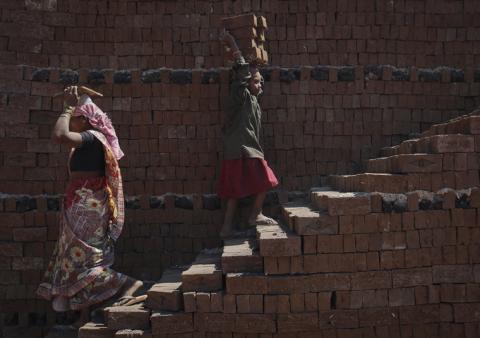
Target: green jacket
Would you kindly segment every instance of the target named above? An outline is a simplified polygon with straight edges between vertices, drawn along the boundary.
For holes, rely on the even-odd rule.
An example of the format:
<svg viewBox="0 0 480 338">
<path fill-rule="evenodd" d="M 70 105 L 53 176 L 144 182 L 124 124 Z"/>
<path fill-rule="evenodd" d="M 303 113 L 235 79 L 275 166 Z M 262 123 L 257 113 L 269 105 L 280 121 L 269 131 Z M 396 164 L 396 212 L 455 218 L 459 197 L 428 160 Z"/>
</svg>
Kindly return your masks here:
<svg viewBox="0 0 480 338">
<path fill-rule="evenodd" d="M 243 158 L 264 158 L 263 150 L 260 144 L 260 134 L 262 113 L 256 96 L 252 95 L 248 88 L 248 83 L 251 76 L 248 63 L 242 58 L 237 60 L 233 68 L 234 72 L 234 78 L 230 90 L 229 100 L 227 104 L 227 116 L 224 137 L 224 159 L 229 160 Z"/>
</svg>

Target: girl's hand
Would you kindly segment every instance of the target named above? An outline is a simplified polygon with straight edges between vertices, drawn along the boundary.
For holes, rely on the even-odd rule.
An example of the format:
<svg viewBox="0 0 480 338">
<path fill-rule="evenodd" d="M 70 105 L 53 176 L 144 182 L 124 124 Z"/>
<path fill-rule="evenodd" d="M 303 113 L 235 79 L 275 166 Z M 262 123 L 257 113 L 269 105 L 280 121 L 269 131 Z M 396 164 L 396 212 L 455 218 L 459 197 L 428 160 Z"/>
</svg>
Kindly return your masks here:
<svg viewBox="0 0 480 338">
<path fill-rule="evenodd" d="M 236 43 L 235 39 L 227 30 L 223 29 L 220 34 L 220 40 L 224 43 L 228 45 L 231 49 L 238 49 Z"/>
<path fill-rule="evenodd" d="M 64 91 L 64 101 L 66 105 L 71 106 L 75 106 L 78 104 L 79 96 L 78 91 L 78 87 L 76 86 L 68 86 L 70 87 L 66 87 Z"/>
</svg>

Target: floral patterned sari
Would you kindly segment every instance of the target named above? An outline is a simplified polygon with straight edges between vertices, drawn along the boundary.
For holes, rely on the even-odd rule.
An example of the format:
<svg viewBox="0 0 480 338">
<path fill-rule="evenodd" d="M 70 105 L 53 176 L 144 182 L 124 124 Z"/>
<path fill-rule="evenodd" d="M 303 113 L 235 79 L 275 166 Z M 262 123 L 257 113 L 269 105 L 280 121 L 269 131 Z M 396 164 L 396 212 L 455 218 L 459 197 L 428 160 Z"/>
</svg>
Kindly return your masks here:
<svg viewBox="0 0 480 338">
<path fill-rule="evenodd" d="M 120 235 L 124 221 L 124 202 L 121 175 L 118 163 L 104 135 L 97 131 L 89 131 L 103 143 L 105 158 L 105 177 L 82 178 L 70 181 L 67 187 L 61 213 L 59 238 L 44 278 L 37 291 L 40 296 L 48 300 L 53 300 L 53 306 L 56 311 L 78 310 L 103 301 L 117 293 L 126 280 L 126 276 L 111 269 L 114 259 L 113 243 Z"/>
</svg>

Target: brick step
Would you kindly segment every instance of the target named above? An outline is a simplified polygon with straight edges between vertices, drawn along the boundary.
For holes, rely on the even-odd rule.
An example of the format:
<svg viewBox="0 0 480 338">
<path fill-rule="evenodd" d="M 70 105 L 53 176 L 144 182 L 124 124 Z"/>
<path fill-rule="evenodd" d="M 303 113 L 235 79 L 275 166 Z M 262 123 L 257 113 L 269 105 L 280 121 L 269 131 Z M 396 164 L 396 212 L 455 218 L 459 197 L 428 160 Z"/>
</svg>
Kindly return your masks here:
<svg viewBox="0 0 480 338">
<path fill-rule="evenodd" d="M 259 244 L 260 255 L 263 257 L 269 256 L 274 257 L 298 256 L 301 252 L 301 237 L 296 234 L 284 229 L 279 223 L 274 225 L 257 225 L 257 240 Z"/>
<path fill-rule="evenodd" d="M 360 192 L 374 192 L 397 193 L 409 192 L 416 190 L 436 191 L 444 188 L 463 189 L 479 185 L 479 174 L 478 170 L 468 170 L 466 171 L 446 171 L 439 173 L 425 173 L 397 174 L 375 173 L 367 173 L 352 175 L 332 175 L 328 177 L 327 182 L 332 188 L 342 192 L 349 192 L 353 191 Z"/>
<path fill-rule="evenodd" d="M 442 172 L 443 166 L 443 154 L 418 154 L 403 154 L 367 160 L 366 163 L 366 171 L 372 173 L 427 173 Z"/>
<path fill-rule="evenodd" d="M 313 188 L 310 193 L 310 199 L 312 207 L 318 210 L 327 212 L 329 216 L 350 215 L 364 215 L 371 212 L 371 207 L 370 194 L 363 192 L 342 192 L 322 189 L 320 190 Z"/>
<path fill-rule="evenodd" d="M 126 330 L 121 330 L 116 332 L 114 336 L 116 338 L 155 338 L 150 330 L 140 330 L 124 329 Z"/>
<path fill-rule="evenodd" d="M 461 134 L 480 135 L 480 116 L 476 115 L 466 115 L 447 121 L 448 122 L 433 125 L 427 130 L 420 135 L 422 136 L 427 136 L 443 134 Z"/>
<path fill-rule="evenodd" d="M 115 333 L 115 331 L 109 328 L 103 323 L 88 322 L 86 324 L 79 328 L 78 333 L 78 338 L 113 338 Z"/>
<path fill-rule="evenodd" d="M 162 311 L 179 311 L 183 309 L 182 284 L 182 272 L 185 270 L 181 268 L 170 268 L 165 270 L 159 282 L 155 284 L 148 290 L 147 294 L 146 307 L 153 310 Z"/>
<path fill-rule="evenodd" d="M 221 266 L 221 254 L 219 250 L 213 251 L 206 251 L 199 254 L 189 268 L 182 272 L 181 276 L 182 286 L 182 292 L 200 291 L 207 292 L 221 290 L 223 287 L 223 274 Z"/>
<path fill-rule="evenodd" d="M 259 250 L 257 240 L 253 238 L 240 238 L 236 239 L 225 240 L 221 260 L 223 273 L 236 272 L 259 272 L 263 271 L 263 260 L 259 253 Z"/>
<path fill-rule="evenodd" d="M 298 235 L 310 235 L 333 234 L 338 234 L 338 216 L 330 216 L 325 210 L 319 211 L 313 210 L 309 205 L 304 202 L 290 202 L 282 205 L 282 213 L 290 229 L 294 231 Z"/>
<path fill-rule="evenodd" d="M 391 155 L 393 156 L 371 159 L 366 161 L 366 171 L 374 173 L 437 173 L 445 171 L 454 171 L 477 170 L 480 168 L 478 154 L 474 152 L 468 153 L 462 152 L 460 153 L 426 154 L 424 153 Z"/>
<path fill-rule="evenodd" d="M 151 311 L 143 306 L 143 304 L 137 304 L 139 305 L 125 306 L 114 306 L 105 308 L 106 326 L 111 330 L 137 329 L 141 330 L 150 328 L 150 315 Z"/>
<path fill-rule="evenodd" d="M 382 148 L 380 153 L 382 157 L 404 154 L 409 154 L 424 153 L 431 154 L 454 153 L 471 153 L 475 152 L 475 137 L 471 135 L 457 134 L 442 134 L 438 135 L 432 135 L 414 139 L 407 140 L 395 146 Z"/>
</svg>

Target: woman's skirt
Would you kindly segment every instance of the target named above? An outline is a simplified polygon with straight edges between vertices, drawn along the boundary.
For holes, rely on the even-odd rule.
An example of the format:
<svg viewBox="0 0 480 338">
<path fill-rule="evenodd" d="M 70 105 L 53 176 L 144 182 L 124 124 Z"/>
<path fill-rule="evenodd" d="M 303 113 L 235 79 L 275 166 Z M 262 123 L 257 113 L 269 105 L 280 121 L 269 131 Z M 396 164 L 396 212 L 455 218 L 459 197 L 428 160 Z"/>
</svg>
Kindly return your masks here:
<svg viewBox="0 0 480 338">
<path fill-rule="evenodd" d="M 241 198 L 268 191 L 278 185 L 278 180 L 266 161 L 261 158 L 240 158 L 242 159 L 224 160 L 222 163 L 220 178 L 217 193 L 221 198 Z"/>
<path fill-rule="evenodd" d="M 74 180 L 68 185 L 60 217 L 60 226 L 59 237 L 51 260 L 49 264 L 43 280 L 37 291 L 40 296 L 53 302 L 53 306 L 56 311 L 78 310 L 103 301 L 109 298 L 118 292 L 126 280 L 126 276 L 115 271 L 110 268 L 114 261 L 113 241 L 109 238 L 108 229 L 111 213 L 106 182 L 104 177 Z"/>
</svg>

